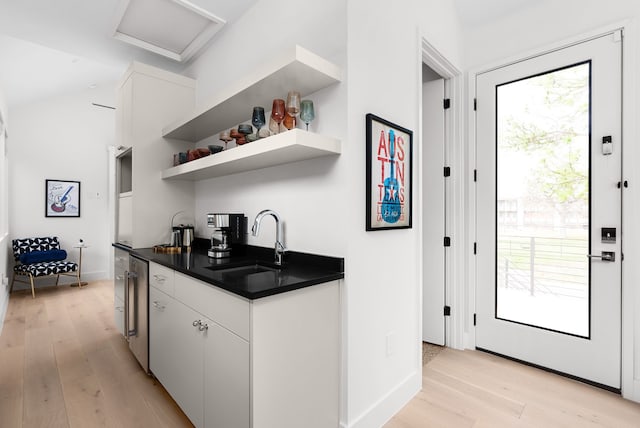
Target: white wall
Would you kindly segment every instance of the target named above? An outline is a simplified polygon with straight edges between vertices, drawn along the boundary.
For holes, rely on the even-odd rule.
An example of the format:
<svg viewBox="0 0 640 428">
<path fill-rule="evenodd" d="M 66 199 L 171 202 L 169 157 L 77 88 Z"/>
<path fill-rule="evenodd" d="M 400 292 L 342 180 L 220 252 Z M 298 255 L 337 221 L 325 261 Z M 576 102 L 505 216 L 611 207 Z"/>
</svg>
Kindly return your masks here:
<svg viewBox="0 0 640 428">
<path fill-rule="evenodd" d="M 279 212 L 285 221 L 285 240 L 289 249 L 345 257 L 345 280 L 343 284 L 343 361 L 342 422 L 344 426 L 380 426 L 407 402 L 421 387 L 419 261 L 416 256 L 419 246 L 419 227 L 414 209 L 414 229 L 365 233 L 364 193 L 365 185 L 365 113 L 372 112 L 417 132 L 419 120 L 420 63 L 419 34 L 423 34 L 453 62 L 460 60 L 457 23 L 452 7 L 441 2 L 408 1 L 396 2 L 391 6 L 386 2 L 355 1 L 299 2 L 294 9 L 284 0 L 262 0 L 235 25 L 227 29 L 187 72 L 198 79 L 198 99 L 202 100 L 249 71 L 267 56 L 296 43 L 340 65 L 346 74 L 343 82 L 313 95 L 318 117 L 311 126 L 314 131 L 341 138 L 343 151 L 340 157 L 308 161 L 199 182 L 196 186 L 196 235 L 207 236 L 205 213 L 215 211 L 245 212 L 251 221 L 260 209 L 271 208 Z M 249 243 L 271 247 L 274 240 L 273 225 L 268 223 L 257 238 L 249 237 Z M 390 334 L 393 355 L 386 357 L 386 338 Z M 263 43 L 256 49 L 255 39 L 249 35 L 264 34 Z M 415 207 L 419 207 L 419 189 L 414 181 Z M 248 53 L 238 62 L 239 52 Z"/>
<path fill-rule="evenodd" d="M 110 245 L 108 207 L 108 146 L 114 144 L 114 110 L 93 106 L 93 102 L 113 106 L 115 101 L 115 82 L 73 94 L 44 100 L 12 109 L 11 135 L 8 141 L 10 189 L 9 193 L 10 239 L 54 235 L 59 237 L 62 248 L 67 250 L 70 260 L 78 260 L 78 249 L 72 248 L 81 237 L 89 247 L 83 251 L 82 276 L 84 280 L 94 280 L 108 277 L 108 265 Z M 44 204 L 46 179 L 72 180 L 81 182 L 81 213 L 79 218 L 46 218 Z M 51 284 L 46 278 L 35 281 L 41 285 Z M 70 283 L 72 278 L 61 277 L 60 282 Z M 16 283 L 15 288 L 24 288 L 24 284 Z"/>
<path fill-rule="evenodd" d="M 420 330 L 420 289 L 419 272 L 420 224 L 417 220 L 421 186 L 417 181 L 420 153 L 420 110 L 421 74 L 420 36 L 422 36 L 453 64 L 461 69 L 460 30 L 452 2 L 407 0 L 393 2 L 362 0 L 348 0 L 348 58 L 349 66 L 348 121 L 350 150 L 340 159 L 351 166 L 351 177 L 348 192 L 354 199 L 363 193 L 365 172 L 364 153 L 365 129 L 365 114 L 370 112 L 414 131 L 414 220 L 412 229 L 395 231 L 365 232 L 363 209 L 355 209 L 350 218 L 351 227 L 347 250 L 348 354 L 348 419 L 352 426 L 365 427 L 378 426 L 400 408 L 421 387 Z M 387 358 L 385 350 L 388 333 L 395 335 L 394 343 L 395 353 Z"/>
<path fill-rule="evenodd" d="M 2 328 L 8 303 L 8 278 L 10 277 L 8 263 L 10 241 L 8 238 L 8 188 L 8 178 L 6 150 L 5 130 L 8 129 L 8 111 L 4 100 L 4 96 L 0 87 L 0 333 L 2 332 Z"/>
<path fill-rule="evenodd" d="M 471 70 L 479 71 L 489 66 L 495 66 L 523 55 L 544 51 L 547 47 L 556 45 L 567 40 L 577 40 L 583 35 L 593 33 L 598 29 L 620 23 L 625 23 L 624 56 L 624 157 L 623 161 L 624 179 L 629 180 L 630 186 L 624 193 L 623 235 L 623 250 L 625 257 L 623 268 L 623 394 L 628 398 L 640 401 L 640 289 L 640 247 L 640 229 L 635 224 L 640 211 L 640 174 L 636 165 L 640 150 L 636 144 L 638 133 L 636 122 L 640 97 L 640 77 L 637 52 L 640 45 L 640 33 L 637 25 L 640 14 L 640 2 L 633 0 L 612 0 L 605 2 L 597 0 L 566 0 L 561 2 L 548 0 L 531 2 L 531 6 L 503 19 L 493 21 L 482 26 L 466 28 L 464 35 L 465 59 Z M 469 312 L 474 312 L 471 304 Z"/>
</svg>

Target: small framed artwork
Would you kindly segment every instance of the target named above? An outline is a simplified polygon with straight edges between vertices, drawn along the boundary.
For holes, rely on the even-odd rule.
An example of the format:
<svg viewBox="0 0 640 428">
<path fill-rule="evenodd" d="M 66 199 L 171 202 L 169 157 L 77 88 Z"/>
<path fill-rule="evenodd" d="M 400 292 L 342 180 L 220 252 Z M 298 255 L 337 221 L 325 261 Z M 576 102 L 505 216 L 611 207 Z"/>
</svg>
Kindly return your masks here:
<svg viewBox="0 0 640 428">
<path fill-rule="evenodd" d="M 412 228 L 412 131 L 394 124 L 372 114 L 366 114 L 366 231 Z"/>
<path fill-rule="evenodd" d="M 53 180 L 47 179 L 45 187 L 45 217 L 80 217 L 80 181 Z"/>
</svg>

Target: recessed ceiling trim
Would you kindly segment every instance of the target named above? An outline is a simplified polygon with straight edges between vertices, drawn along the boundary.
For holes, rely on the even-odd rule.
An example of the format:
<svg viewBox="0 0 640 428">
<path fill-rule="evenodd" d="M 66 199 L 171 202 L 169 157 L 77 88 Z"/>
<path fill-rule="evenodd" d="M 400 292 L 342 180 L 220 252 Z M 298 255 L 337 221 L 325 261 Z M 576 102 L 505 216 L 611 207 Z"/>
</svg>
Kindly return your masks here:
<svg viewBox="0 0 640 428">
<path fill-rule="evenodd" d="M 113 32 L 113 37 L 117 39 L 166 57 L 179 62 L 183 62 L 188 60 L 194 55 L 226 24 L 226 20 L 194 4 L 187 0 L 171 0 L 171 2 L 203 18 L 210 22 L 198 33 L 194 33 L 191 38 L 191 42 L 184 46 L 180 52 L 170 50 L 135 36 L 129 27 L 126 33 L 121 31 L 120 27 L 131 5 L 136 0 L 121 0 L 119 4 L 114 17 Z M 158 28 L 157 31 L 166 36 L 165 28 Z M 172 4 L 165 0 L 164 4 Z M 180 22 L 176 22 L 176 26 L 180 26 Z M 183 29 L 189 26 L 182 26 Z"/>
<path fill-rule="evenodd" d="M 138 47 L 148 50 L 157 54 L 162 55 L 169 58 L 179 62 L 183 61 L 182 55 L 180 55 L 168 50 L 157 46 L 139 39 L 120 32 L 116 31 L 113 36 L 114 38 Z"/>
</svg>

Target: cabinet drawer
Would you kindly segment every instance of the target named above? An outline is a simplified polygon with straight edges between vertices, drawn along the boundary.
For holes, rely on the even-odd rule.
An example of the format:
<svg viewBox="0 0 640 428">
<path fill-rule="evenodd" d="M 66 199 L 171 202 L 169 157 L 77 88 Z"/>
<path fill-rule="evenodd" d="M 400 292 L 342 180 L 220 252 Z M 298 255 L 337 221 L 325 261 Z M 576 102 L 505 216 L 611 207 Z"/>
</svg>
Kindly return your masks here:
<svg viewBox="0 0 640 428">
<path fill-rule="evenodd" d="M 161 265 L 154 263 L 149 263 L 149 282 L 150 286 L 154 287 L 167 294 L 170 296 L 174 296 L 174 276 L 175 274 L 173 270 Z"/>
<path fill-rule="evenodd" d="M 179 300 L 215 322 L 225 327 L 246 340 L 249 340 L 250 328 L 250 306 L 248 301 L 230 294 L 213 286 L 191 278 L 176 271 L 175 276 L 175 298 Z"/>
</svg>

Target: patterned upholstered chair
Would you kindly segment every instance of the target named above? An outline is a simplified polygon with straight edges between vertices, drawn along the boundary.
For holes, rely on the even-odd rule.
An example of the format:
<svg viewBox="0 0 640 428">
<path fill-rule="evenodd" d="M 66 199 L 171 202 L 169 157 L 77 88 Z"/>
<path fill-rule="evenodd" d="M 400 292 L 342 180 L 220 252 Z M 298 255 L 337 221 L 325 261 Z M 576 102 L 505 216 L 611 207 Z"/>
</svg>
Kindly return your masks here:
<svg viewBox="0 0 640 428">
<path fill-rule="evenodd" d="M 35 237 L 37 238 L 15 239 L 12 242 L 14 258 L 16 262 L 14 269 L 14 273 L 10 289 L 10 293 L 17 276 L 29 276 L 29 282 L 17 280 L 20 282 L 30 283 L 33 298 L 35 298 L 34 283 L 34 278 L 39 277 L 56 275 L 56 287 L 58 284 L 60 274 L 73 276 L 77 279 L 79 288 L 81 285 L 78 264 L 66 260 L 67 255 L 65 250 L 60 249 L 60 245 L 57 237 Z"/>
</svg>

